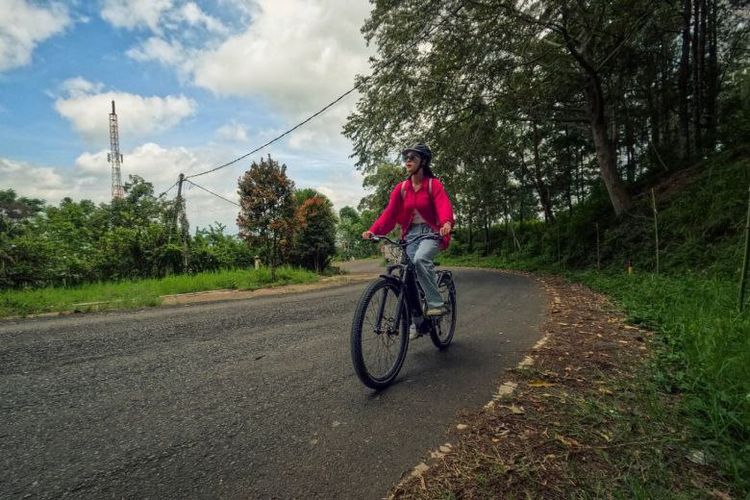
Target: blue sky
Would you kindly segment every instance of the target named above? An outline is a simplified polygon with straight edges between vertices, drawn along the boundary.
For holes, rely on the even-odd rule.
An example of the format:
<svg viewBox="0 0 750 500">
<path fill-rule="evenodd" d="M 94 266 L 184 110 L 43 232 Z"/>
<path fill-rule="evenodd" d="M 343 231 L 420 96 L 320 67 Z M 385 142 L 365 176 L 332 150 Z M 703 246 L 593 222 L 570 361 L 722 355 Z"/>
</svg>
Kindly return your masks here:
<svg viewBox="0 0 750 500">
<path fill-rule="evenodd" d="M 153 183 L 158 193 L 170 187 L 180 172 L 196 173 L 232 160 L 279 134 L 352 87 L 355 73 L 368 73 L 367 59 L 371 52 L 358 31 L 369 12 L 368 0 L 110 0 L 57 2 L 22 0 L 0 0 L 0 189 L 13 188 L 21 195 L 42 198 L 55 205 L 65 196 L 104 202 L 110 199 L 108 115 L 112 98 L 116 101 L 120 127 L 123 179 L 134 173 Z M 314 187 L 329 196 L 337 208 L 356 204 L 363 195 L 360 175 L 354 170 L 350 143 L 340 135 L 341 127 L 357 100 L 352 94 L 328 112 L 285 139 L 254 155 L 252 160 L 268 154 L 287 165 L 289 174 L 298 187 Z M 236 207 L 194 188 L 186 191 L 189 220 L 193 228 L 218 221 L 235 230 Z M 236 180 L 249 165 L 250 159 L 194 181 L 230 199 L 236 199 Z"/>
</svg>

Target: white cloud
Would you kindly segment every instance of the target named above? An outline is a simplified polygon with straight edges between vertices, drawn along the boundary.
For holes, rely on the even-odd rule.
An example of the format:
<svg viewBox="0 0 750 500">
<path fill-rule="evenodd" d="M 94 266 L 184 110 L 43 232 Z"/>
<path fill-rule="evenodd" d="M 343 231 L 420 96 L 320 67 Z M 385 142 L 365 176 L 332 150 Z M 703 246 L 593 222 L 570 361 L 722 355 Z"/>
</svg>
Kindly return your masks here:
<svg viewBox="0 0 750 500">
<path fill-rule="evenodd" d="M 156 195 L 170 188 L 177 180 L 180 173 L 195 173 L 217 164 L 220 160 L 221 150 L 197 151 L 182 147 L 169 148 L 153 143 L 146 143 L 124 153 L 122 168 L 123 183 L 127 182 L 129 175 L 138 175 L 154 185 Z M 238 208 L 186 182 L 182 185 L 192 232 L 198 226 L 205 227 L 217 220 L 225 224 L 230 232 L 236 231 L 235 221 Z M 110 165 L 106 162 L 107 150 L 94 153 L 83 153 L 76 161 L 73 178 L 95 178 L 100 201 L 108 201 L 110 196 Z M 196 183 L 232 201 L 237 201 L 235 177 L 220 176 L 208 176 L 195 179 Z M 170 199 L 176 195 L 176 188 L 172 188 L 167 195 Z"/>
<path fill-rule="evenodd" d="M 139 28 L 144 26 L 157 33 L 161 33 L 160 22 L 163 14 L 173 7 L 173 0 L 105 0 L 102 9 L 101 14 L 102 18 L 110 23 L 114 26 L 120 28 L 132 29 Z"/>
<path fill-rule="evenodd" d="M 177 0 L 162 10 L 156 36 L 146 37 L 126 52 L 128 56 L 140 62 L 153 61 L 175 69 L 181 79 L 207 89 L 219 96 L 253 97 L 261 99 L 270 105 L 279 119 L 278 126 L 284 129 L 301 121 L 353 86 L 355 73 L 366 73 L 372 49 L 367 48 L 359 29 L 369 13 L 370 6 L 367 0 L 344 2 L 328 0 L 218 0 L 222 12 L 233 12 L 233 21 L 247 23 L 241 32 L 229 35 L 193 2 L 178 5 Z M 341 129 L 357 100 L 356 92 L 289 136 L 286 143 L 291 150 L 326 154 L 332 149 L 350 153 L 350 143 L 341 136 Z M 182 22 L 183 28 L 197 25 L 216 32 L 197 37 L 190 29 L 175 30 L 171 23 Z M 231 130 L 223 129 L 217 137 L 230 141 Z M 241 133 L 236 139 L 245 141 Z"/>
<path fill-rule="evenodd" d="M 307 150 L 336 149 L 347 152 L 351 149 L 350 141 L 341 135 L 341 131 L 346 121 L 346 117 L 352 112 L 357 99 L 357 93 L 353 93 L 335 106 L 291 134 L 288 142 L 290 149 L 301 151 Z M 309 116 L 309 112 L 290 116 L 292 122 L 297 122 Z"/>
<path fill-rule="evenodd" d="M 203 11 L 195 2 L 191 1 L 179 4 L 172 0 L 105 0 L 101 12 L 101 17 L 115 27 L 132 30 L 139 29 L 145 29 L 158 35 L 168 32 L 182 33 L 185 28 L 204 29 L 209 33 L 224 34 L 228 31 L 221 21 Z"/>
<path fill-rule="evenodd" d="M 0 157 L 0 186 L 12 187 L 20 196 L 40 198 L 55 206 L 67 195 L 75 200 L 90 199 L 96 202 L 109 202 L 111 198 L 111 167 L 107 160 L 107 150 L 101 150 L 80 154 L 73 167 L 35 165 Z M 169 148 L 149 142 L 123 152 L 122 175 L 125 183 L 130 175 L 138 175 L 153 184 L 157 195 L 174 184 L 180 173 L 194 174 L 226 161 L 226 148 L 215 145 L 199 150 L 180 147 Z M 299 188 L 313 187 L 330 198 L 336 211 L 347 205 L 356 207 L 365 193 L 361 186 L 362 175 L 335 158 L 323 159 L 307 159 L 276 149 L 271 152 L 273 158 L 289 166 L 289 174 Z M 203 227 L 218 221 L 226 225 L 229 232 L 236 232 L 237 207 L 185 182 L 183 186 L 191 229 Z M 250 163 L 265 155 L 261 153 L 217 174 L 198 177 L 192 181 L 232 201 L 237 202 L 237 180 Z M 172 188 L 167 195 L 170 199 L 176 195 L 176 188 Z"/>
<path fill-rule="evenodd" d="M 184 22 L 192 26 L 204 26 L 208 31 L 218 33 L 224 33 L 227 31 L 225 26 L 217 19 L 203 12 L 198 5 L 193 2 L 188 2 L 178 9 L 173 16 L 176 20 Z"/>
<path fill-rule="evenodd" d="M 249 139 L 247 128 L 243 125 L 236 123 L 229 123 L 217 129 L 217 135 L 220 139 L 242 143 L 248 143 Z"/>
<path fill-rule="evenodd" d="M 50 194 L 61 199 L 67 194 L 64 188 L 65 178 L 56 168 L 41 166 L 35 166 L 25 162 L 14 161 L 6 158 L 0 158 L 0 185 L 11 187 L 20 195 L 29 197 L 46 199 Z"/>
<path fill-rule="evenodd" d="M 334 184 L 322 184 L 315 187 L 315 189 L 323 194 L 330 199 L 333 204 L 337 215 L 340 210 L 346 206 L 357 208 L 361 199 L 367 194 L 361 187 L 361 184 L 352 186 L 350 185 L 343 186 Z M 352 190 L 352 187 L 357 188 Z"/>
<path fill-rule="evenodd" d="M 148 97 L 122 92 L 101 92 L 101 85 L 88 82 L 80 77 L 65 82 L 62 87 L 68 96 L 56 99 L 55 108 L 59 114 L 68 119 L 76 130 L 88 141 L 100 141 L 108 136 L 108 117 L 113 99 L 116 103 L 121 135 L 124 131 L 130 137 L 141 137 L 174 127 L 186 118 L 194 114 L 196 106 L 195 101 L 182 95 L 161 97 L 155 96 Z"/>
<path fill-rule="evenodd" d="M 173 66 L 182 68 L 189 64 L 190 58 L 186 48 L 178 41 L 171 42 L 159 37 L 150 37 L 138 46 L 130 48 L 126 53 L 130 58 L 140 62 L 151 61 L 155 61 L 167 66 Z"/>
<path fill-rule="evenodd" d="M 151 182 L 158 188 L 162 186 L 166 189 L 168 185 L 175 182 L 180 172 L 204 164 L 198 154 L 186 148 L 165 148 L 157 144 L 149 142 L 124 153 L 124 159 L 122 167 L 123 183 L 127 181 L 129 175 L 138 175 Z M 82 175 L 91 176 L 91 175 L 105 177 L 109 183 L 110 167 L 107 161 L 107 150 L 103 150 L 93 153 L 87 152 L 80 155 L 76 160 L 75 164 L 76 172 Z"/>
<path fill-rule="evenodd" d="M 45 199 L 49 204 L 56 205 L 66 196 L 76 200 L 89 199 L 98 203 L 111 201 L 111 168 L 107 161 L 107 151 L 85 152 L 76 159 L 74 168 L 43 166 L 0 157 L 0 186 L 13 188 L 20 196 Z M 197 171 L 209 165 L 214 166 L 219 158 L 219 151 L 196 151 L 185 148 L 166 148 L 154 143 L 146 143 L 125 152 L 122 167 L 123 183 L 128 182 L 128 175 L 138 175 L 154 185 L 156 196 L 174 184 L 180 172 Z M 205 227 L 217 220 L 226 225 L 229 232 L 236 232 L 237 207 L 185 183 L 183 188 L 187 202 L 188 217 L 193 232 L 197 226 Z M 215 176 L 195 179 L 199 184 L 231 200 L 236 200 L 236 177 Z M 166 196 L 172 199 L 176 194 L 174 187 Z"/>
<path fill-rule="evenodd" d="M 245 32 L 228 38 L 217 48 L 204 50 L 196 59 L 193 71 L 195 83 L 220 95 L 257 96 L 267 97 L 283 109 L 293 112 L 313 109 L 352 86 L 354 74 L 365 72 L 368 68 L 367 58 L 371 51 L 367 48 L 359 30 L 369 11 L 369 5 L 366 1 L 342 2 L 331 0 L 259 0 L 259 11 Z"/>
<path fill-rule="evenodd" d="M 104 86 L 102 83 L 97 83 L 91 82 L 81 77 L 76 77 L 67 80 L 61 84 L 61 91 L 71 97 L 79 97 L 91 94 L 99 93 L 103 90 Z"/>
<path fill-rule="evenodd" d="M 72 21 L 65 6 L 55 1 L 45 8 L 37 6 L 26 0 L 0 0 L 0 72 L 28 64 L 31 60 L 31 55 L 34 49 L 38 44 L 51 37 L 62 32 Z"/>
</svg>

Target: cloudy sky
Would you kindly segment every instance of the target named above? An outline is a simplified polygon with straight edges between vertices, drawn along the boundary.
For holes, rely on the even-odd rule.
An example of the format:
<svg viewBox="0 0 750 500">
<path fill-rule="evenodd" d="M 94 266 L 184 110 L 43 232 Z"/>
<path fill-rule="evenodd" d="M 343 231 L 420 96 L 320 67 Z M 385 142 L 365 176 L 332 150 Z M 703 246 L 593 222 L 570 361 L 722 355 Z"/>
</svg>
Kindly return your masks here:
<svg viewBox="0 0 750 500">
<path fill-rule="evenodd" d="M 355 73 L 368 74 L 367 58 L 370 53 L 359 31 L 370 10 L 368 0 L 72 0 L 64 1 L 0 0 L 0 189 L 13 188 L 20 195 L 45 199 L 55 205 L 64 197 L 105 202 L 111 198 L 111 166 L 106 162 L 109 149 L 108 114 L 115 99 L 119 119 L 123 182 L 129 174 L 137 174 L 154 184 L 157 193 L 168 189 L 182 172 L 188 176 L 217 166 L 246 153 L 299 122 L 352 87 Z M 360 175 L 354 170 L 350 144 L 340 133 L 346 116 L 351 112 L 358 96 L 352 94 L 316 120 L 245 161 L 193 180 L 201 185 L 235 201 L 237 180 L 252 160 L 268 154 L 288 166 L 288 173 L 298 187 L 312 187 L 329 196 L 337 208 L 356 204 L 363 195 Z M 191 228 L 221 221 L 234 233 L 237 208 L 196 188 L 187 188 L 186 197 Z"/>
</svg>

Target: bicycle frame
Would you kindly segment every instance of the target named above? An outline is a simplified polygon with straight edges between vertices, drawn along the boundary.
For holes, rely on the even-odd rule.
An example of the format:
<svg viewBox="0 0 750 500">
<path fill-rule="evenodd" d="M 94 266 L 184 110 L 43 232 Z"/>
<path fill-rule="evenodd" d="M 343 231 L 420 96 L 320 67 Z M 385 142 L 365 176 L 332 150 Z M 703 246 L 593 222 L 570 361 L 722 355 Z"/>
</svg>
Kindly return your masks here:
<svg viewBox="0 0 750 500">
<path fill-rule="evenodd" d="M 400 263 L 387 266 L 386 274 L 379 275 L 383 278 L 391 281 L 398 286 L 400 291 L 397 304 L 397 316 L 395 322 L 396 325 L 400 324 L 402 311 L 406 311 L 408 324 L 411 324 L 413 320 L 418 330 L 422 333 L 426 333 L 424 330 L 425 321 L 420 300 L 419 287 L 416 277 L 416 273 L 414 263 L 410 260 L 406 251 L 406 246 L 405 242 L 395 242 L 389 238 L 385 237 L 379 237 L 394 245 L 397 245 L 402 248 L 403 252 Z M 385 303 L 385 299 L 380 306 L 378 318 L 382 318 L 383 310 Z M 399 271 L 398 276 L 394 275 L 395 270 Z M 380 330 L 380 324 L 376 325 Z M 405 302 L 406 307 L 403 307 Z"/>
</svg>

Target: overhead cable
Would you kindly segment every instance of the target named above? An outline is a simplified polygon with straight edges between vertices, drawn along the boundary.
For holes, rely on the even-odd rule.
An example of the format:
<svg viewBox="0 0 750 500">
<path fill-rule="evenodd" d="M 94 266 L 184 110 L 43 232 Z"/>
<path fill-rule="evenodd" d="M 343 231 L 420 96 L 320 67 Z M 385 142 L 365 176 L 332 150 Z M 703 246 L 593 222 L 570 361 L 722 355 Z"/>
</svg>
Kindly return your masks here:
<svg viewBox="0 0 750 500">
<path fill-rule="evenodd" d="M 206 171 L 196 174 L 188 176 L 185 179 L 193 178 L 207 174 L 229 166 L 238 162 L 268 146 L 279 140 L 315 118 L 339 102 L 347 96 L 356 90 L 356 86 L 344 93 L 321 109 L 293 127 L 262 145 L 247 153 L 231 161 Z"/>
<path fill-rule="evenodd" d="M 233 160 L 208 170 L 185 177 L 185 180 L 208 174 L 232 165 L 240 161 L 274 143 L 312 120 L 342 100 L 357 89 L 356 85 L 328 104 L 291 128 L 262 145 L 243 155 Z M 444 16 L 441 21 L 428 30 L 415 41 L 408 45 L 401 51 L 382 63 L 385 66 L 389 65 L 408 50 L 417 45 L 444 23 L 448 18 L 456 15 L 463 7 L 461 4 L 458 8 Z M 369 76 L 364 78 L 365 81 L 371 77 Z"/>
<path fill-rule="evenodd" d="M 161 197 L 165 195 L 179 183 L 179 180 L 178 180 L 170 187 L 161 193 L 160 192 L 159 197 Z"/>
<path fill-rule="evenodd" d="M 208 192 L 208 193 L 221 199 L 238 207 L 242 206 L 237 203 L 232 201 L 212 191 L 189 180 L 185 178 L 185 181 L 194 186 L 204 191 Z"/>
</svg>

